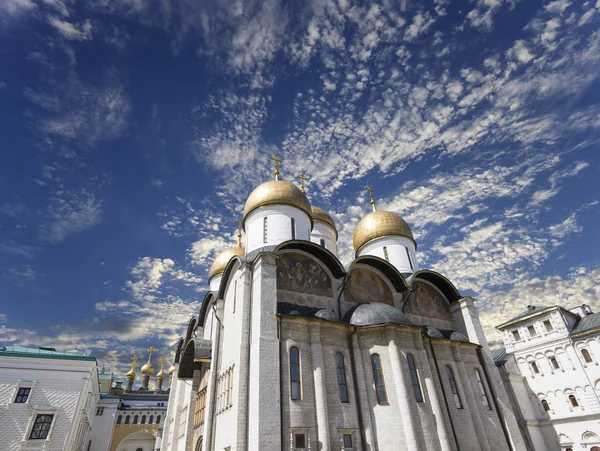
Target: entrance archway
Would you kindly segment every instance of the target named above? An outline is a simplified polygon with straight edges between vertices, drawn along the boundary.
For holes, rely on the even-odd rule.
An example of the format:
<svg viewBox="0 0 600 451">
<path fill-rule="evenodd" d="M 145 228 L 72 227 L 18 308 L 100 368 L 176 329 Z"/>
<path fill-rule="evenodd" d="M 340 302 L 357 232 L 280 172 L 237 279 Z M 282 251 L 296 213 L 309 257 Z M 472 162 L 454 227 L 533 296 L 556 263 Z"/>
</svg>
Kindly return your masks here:
<svg viewBox="0 0 600 451">
<path fill-rule="evenodd" d="M 148 432 L 139 431 L 131 434 L 124 438 L 119 444 L 116 449 L 118 451 L 139 451 L 140 449 L 143 451 L 152 451 L 155 449 L 155 445 L 156 437 Z"/>
</svg>

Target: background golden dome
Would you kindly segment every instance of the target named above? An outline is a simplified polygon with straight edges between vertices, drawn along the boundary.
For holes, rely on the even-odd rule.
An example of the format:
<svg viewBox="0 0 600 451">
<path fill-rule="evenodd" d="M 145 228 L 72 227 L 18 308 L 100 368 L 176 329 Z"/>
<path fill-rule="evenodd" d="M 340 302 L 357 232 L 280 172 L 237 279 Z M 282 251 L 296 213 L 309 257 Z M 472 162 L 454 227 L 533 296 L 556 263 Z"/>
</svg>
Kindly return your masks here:
<svg viewBox="0 0 600 451">
<path fill-rule="evenodd" d="M 163 371 L 162 369 L 157 373 L 156 378 L 157 379 L 164 379 L 165 376 Z"/>
<path fill-rule="evenodd" d="M 151 363 L 149 362 L 148 362 L 141 367 L 141 372 L 143 375 L 147 375 L 149 376 L 153 374 L 154 370 L 154 369 Z"/>
<path fill-rule="evenodd" d="M 239 245 L 234 247 L 226 249 L 217 255 L 211 266 L 209 273 L 209 279 L 224 272 L 227 265 L 232 258 L 236 256 L 244 256 L 245 252 L 243 248 Z"/>
<path fill-rule="evenodd" d="M 320 208 L 315 206 L 311 206 L 311 212 L 313 220 L 318 220 L 326 223 L 332 226 L 336 232 L 336 239 L 338 235 L 338 232 L 335 224 L 333 220 L 329 214 L 327 212 Z"/>
<path fill-rule="evenodd" d="M 136 373 L 133 368 L 127 372 L 126 377 L 127 378 L 129 379 L 134 378 L 136 377 Z"/>
<path fill-rule="evenodd" d="M 355 253 L 368 242 L 374 239 L 387 236 L 404 236 L 411 239 L 414 243 L 414 238 L 409 226 L 398 214 L 392 212 L 382 211 L 374 211 L 366 216 L 358 223 L 353 236 L 353 242 Z"/>
<path fill-rule="evenodd" d="M 260 207 L 268 205 L 288 205 L 296 207 L 306 212 L 309 217 L 312 218 L 310 204 L 305 194 L 300 189 L 290 182 L 278 180 L 273 180 L 260 185 L 251 193 L 246 202 L 244 210 L 244 220 L 253 211 Z"/>
<path fill-rule="evenodd" d="M 175 370 L 175 368 L 173 364 L 169 369 L 168 372 L 169 376 L 173 377 L 172 376 Z"/>
</svg>

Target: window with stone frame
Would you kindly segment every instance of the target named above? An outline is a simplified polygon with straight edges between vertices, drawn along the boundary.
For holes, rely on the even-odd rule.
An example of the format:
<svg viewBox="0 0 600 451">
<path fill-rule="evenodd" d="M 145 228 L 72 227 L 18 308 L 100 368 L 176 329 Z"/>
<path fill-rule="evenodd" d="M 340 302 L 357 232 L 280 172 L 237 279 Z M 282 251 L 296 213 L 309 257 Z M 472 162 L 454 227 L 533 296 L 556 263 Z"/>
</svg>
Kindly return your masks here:
<svg viewBox="0 0 600 451">
<path fill-rule="evenodd" d="M 300 360 L 300 355 L 299 350 L 296 346 L 292 346 L 289 351 L 290 366 L 290 376 L 291 398 L 293 400 L 301 400 L 302 392 L 301 394 Z"/>
<path fill-rule="evenodd" d="M 532 370 L 534 374 L 539 374 L 540 372 L 536 362 L 532 361 L 531 360 L 530 365 Z"/>
<path fill-rule="evenodd" d="M 407 361 L 411 378 L 411 383 L 413 387 L 414 396 L 417 402 L 423 402 L 423 396 L 420 383 L 418 372 L 413 355 L 411 354 L 407 354 Z"/>
<path fill-rule="evenodd" d="M 373 374 L 374 380 L 377 399 L 378 404 L 387 404 L 388 402 L 387 393 L 385 384 L 385 380 L 383 371 L 381 359 L 379 354 L 373 354 L 371 357 Z"/>
<path fill-rule="evenodd" d="M 446 366 L 446 370 L 448 379 L 455 404 L 457 409 L 463 409 L 455 378 L 453 370 L 450 366 Z"/>
<path fill-rule="evenodd" d="M 206 407 L 206 401 L 207 387 L 205 387 L 197 393 L 195 405 L 194 422 L 194 428 L 198 428 L 204 424 L 204 420 Z"/>
<path fill-rule="evenodd" d="M 568 396 L 569 401 L 572 407 L 579 407 L 579 404 L 575 396 L 571 394 L 571 395 Z"/>
<path fill-rule="evenodd" d="M 560 369 L 560 366 L 556 358 L 557 357 L 550 357 L 550 362 L 553 369 Z"/>
<path fill-rule="evenodd" d="M 543 409 L 547 412 L 551 410 L 548 401 L 546 399 L 542 399 L 541 402 Z"/>
<path fill-rule="evenodd" d="M 342 352 L 336 352 L 336 360 L 337 374 L 339 390 L 340 397 L 340 401 L 344 403 L 348 403 L 349 401 L 348 391 L 347 384 L 344 358 Z"/>
<path fill-rule="evenodd" d="M 520 334 L 518 330 L 513 330 L 512 333 L 513 337 L 515 341 L 520 341 L 521 339 L 521 338 Z"/>
<path fill-rule="evenodd" d="M 543 322 L 546 332 L 551 332 L 553 331 L 553 327 L 551 322 L 550 320 L 546 320 Z"/>
<path fill-rule="evenodd" d="M 53 414 L 37 414 L 32 428 L 28 439 L 47 439 L 50 431 L 54 416 Z"/>
<path fill-rule="evenodd" d="M 25 403 L 28 401 L 31 391 L 31 387 L 19 387 L 14 401 L 16 403 Z"/>
<path fill-rule="evenodd" d="M 476 367 L 475 372 L 477 381 L 481 396 L 482 402 L 484 406 L 491 410 L 491 405 L 484 385 L 482 379 L 480 371 Z"/>
<path fill-rule="evenodd" d="M 529 325 L 527 328 L 530 336 L 533 337 L 537 336 L 537 332 L 534 326 L 533 325 Z"/>
<path fill-rule="evenodd" d="M 293 449 L 296 450 L 303 450 L 307 449 L 306 433 L 294 433 L 293 438 Z"/>
<path fill-rule="evenodd" d="M 584 348 L 585 349 L 581 349 L 581 354 L 586 364 L 587 363 L 593 363 L 593 359 L 592 359 L 591 355 L 588 350 Z"/>
<path fill-rule="evenodd" d="M 342 435 L 343 447 L 344 450 L 349 449 L 354 449 L 353 440 L 352 434 L 348 433 L 346 433 Z"/>
</svg>

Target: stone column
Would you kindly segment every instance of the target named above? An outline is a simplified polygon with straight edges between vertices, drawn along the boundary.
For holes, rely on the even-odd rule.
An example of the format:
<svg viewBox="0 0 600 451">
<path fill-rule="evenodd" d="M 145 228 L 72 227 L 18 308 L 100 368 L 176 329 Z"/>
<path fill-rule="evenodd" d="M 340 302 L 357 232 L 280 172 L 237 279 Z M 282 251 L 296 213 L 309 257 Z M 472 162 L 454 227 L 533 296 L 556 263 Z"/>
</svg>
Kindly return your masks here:
<svg viewBox="0 0 600 451">
<path fill-rule="evenodd" d="M 326 451 L 330 451 L 330 435 L 328 419 L 327 399 L 324 373 L 323 348 L 321 343 L 320 324 L 311 324 L 310 329 L 311 351 L 315 400 L 317 419 L 317 434 L 318 440 L 321 444 L 321 450 Z"/>
<path fill-rule="evenodd" d="M 415 431 L 415 420 L 409 404 L 411 402 L 407 388 L 405 377 L 400 361 L 400 355 L 398 347 L 394 339 L 391 339 L 388 347 L 390 355 L 390 360 L 399 407 L 400 413 L 400 420 L 403 426 L 405 438 L 404 448 L 410 450 L 415 450 L 420 448 Z"/>
<path fill-rule="evenodd" d="M 360 408 L 364 430 L 365 444 L 367 449 L 376 450 L 377 446 L 373 432 L 372 419 L 372 410 L 369 404 L 369 398 L 367 390 L 371 388 L 367 386 L 366 380 L 365 371 L 371 371 L 371 367 L 365 368 L 362 351 L 359 346 L 358 334 L 354 333 L 351 338 L 352 342 L 353 354 L 352 356 L 356 366 L 356 380 L 353 382 L 358 386 L 359 397 L 356 401 L 357 410 Z"/>
</svg>

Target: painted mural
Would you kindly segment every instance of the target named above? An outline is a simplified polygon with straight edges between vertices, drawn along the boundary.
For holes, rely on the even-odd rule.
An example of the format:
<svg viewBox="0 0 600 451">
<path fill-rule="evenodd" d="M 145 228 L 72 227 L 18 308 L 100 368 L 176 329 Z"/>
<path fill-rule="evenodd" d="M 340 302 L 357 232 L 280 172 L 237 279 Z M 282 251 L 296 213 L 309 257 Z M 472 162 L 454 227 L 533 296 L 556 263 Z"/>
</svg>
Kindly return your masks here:
<svg viewBox="0 0 600 451">
<path fill-rule="evenodd" d="M 308 257 L 301 254 L 291 254 L 288 253 L 280 255 L 277 263 L 277 289 L 329 297 L 333 296 L 331 280 L 326 271 L 317 263 Z"/>
<path fill-rule="evenodd" d="M 351 302 L 383 302 L 393 306 L 393 299 L 391 290 L 384 280 L 377 274 L 370 270 L 363 268 L 356 268 L 351 272 L 348 280 L 344 288 L 344 300 Z"/>
<path fill-rule="evenodd" d="M 413 295 L 409 297 L 409 300 L 404 310 L 405 313 L 417 315 L 425 317 L 451 321 L 452 319 L 449 309 L 448 301 L 445 298 L 436 288 L 423 281 L 415 280 L 412 285 L 413 289 Z"/>
</svg>

